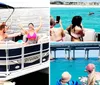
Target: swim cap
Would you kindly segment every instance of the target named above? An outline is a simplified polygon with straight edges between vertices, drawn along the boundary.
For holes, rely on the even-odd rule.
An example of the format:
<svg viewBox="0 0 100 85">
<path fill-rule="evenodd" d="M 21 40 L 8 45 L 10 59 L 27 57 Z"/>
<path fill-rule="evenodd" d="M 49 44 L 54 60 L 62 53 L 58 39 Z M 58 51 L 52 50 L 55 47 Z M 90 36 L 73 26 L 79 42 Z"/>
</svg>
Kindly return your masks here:
<svg viewBox="0 0 100 85">
<path fill-rule="evenodd" d="M 90 65 L 89 63 L 86 67 L 86 71 L 91 71 L 89 72 L 93 71 L 94 68 L 95 70 L 95 65 L 90 63 Z"/>
<path fill-rule="evenodd" d="M 71 77 L 71 75 L 67 72 L 63 72 L 62 75 L 62 79 L 65 79 L 68 83 L 70 81 Z"/>
</svg>

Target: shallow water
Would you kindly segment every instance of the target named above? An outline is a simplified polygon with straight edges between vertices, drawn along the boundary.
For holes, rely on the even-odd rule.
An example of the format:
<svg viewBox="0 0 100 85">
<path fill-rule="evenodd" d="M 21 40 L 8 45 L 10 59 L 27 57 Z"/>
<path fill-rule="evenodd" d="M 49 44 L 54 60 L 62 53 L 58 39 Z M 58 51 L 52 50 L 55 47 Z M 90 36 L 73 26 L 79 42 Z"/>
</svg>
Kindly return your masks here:
<svg viewBox="0 0 100 85">
<path fill-rule="evenodd" d="M 88 63 L 92 63 L 96 65 L 96 71 L 100 71 L 100 61 L 96 58 L 92 58 L 88 60 L 86 60 L 82 58 L 77 58 L 76 60 L 72 60 L 70 61 L 63 58 L 61 58 L 57 59 L 59 58 L 55 59 L 57 60 L 51 61 L 50 65 L 51 63 L 50 67 L 51 65 L 50 70 L 50 81 L 51 81 L 50 85 L 56 85 L 56 81 L 57 81 L 61 78 L 61 74 L 65 71 L 67 71 L 72 75 L 72 79 L 75 80 L 79 81 L 78 78 L 78 77 L 83 76 L 87 76 L 87 74 L 88 73 L 84 72 L 85 68 Z"/>
<path fill-rule="evenodd" d="M 50 12 L 51 16 L 54 16 L 52 17 L 56 18 L 56 16 L 61 16 L 61 18 L 63 25 L 64 29 L 66 29 L 71 23 L 72 17 L 78 15 L 82 16 L 83 20 L 82 23 L 84 28 L 95 29 L 96 32 L 100 32 L 100 22 L 99 24 L 100 18 L 100 8 L 93 8 L 95 7 L 91 8 L 93 7 L 88 8 L 90 7 L 86 8 L 76 8 L 78 7 L 72 8 L 74 7 L 66 8 L 61 8 L 57 7 L 59 8 L 53 8 L 49 9 L 51 10 L 51 14 Z M 90 16 L 89 15 L 88 16 L 89 12 L 93 12 L 94 14 Z"/>
</svg>

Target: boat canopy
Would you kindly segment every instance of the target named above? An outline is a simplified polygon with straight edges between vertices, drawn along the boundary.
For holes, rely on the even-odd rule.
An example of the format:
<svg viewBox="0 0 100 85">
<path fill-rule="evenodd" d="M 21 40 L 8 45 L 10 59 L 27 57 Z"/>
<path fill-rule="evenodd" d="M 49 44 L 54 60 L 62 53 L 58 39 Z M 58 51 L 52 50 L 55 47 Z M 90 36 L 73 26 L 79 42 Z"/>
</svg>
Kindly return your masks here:
<svg viewBox="0 0 100 85">
<path fill-rule="evenodd" d="M 2 8 L 7 9 L 9 8 L 14 9 L 14 7 L 10 6 L 0 2 L 0 9 L 4 9 Z"/>
<path fill-rule="evenodd" d="M 0 2 L 0 9 L 13 9 L 13 11 L 12 12 L 6 20 L 5 22 L 7 22 L 14 12 L 14 7 L 10 6 Z"/>
</svg>

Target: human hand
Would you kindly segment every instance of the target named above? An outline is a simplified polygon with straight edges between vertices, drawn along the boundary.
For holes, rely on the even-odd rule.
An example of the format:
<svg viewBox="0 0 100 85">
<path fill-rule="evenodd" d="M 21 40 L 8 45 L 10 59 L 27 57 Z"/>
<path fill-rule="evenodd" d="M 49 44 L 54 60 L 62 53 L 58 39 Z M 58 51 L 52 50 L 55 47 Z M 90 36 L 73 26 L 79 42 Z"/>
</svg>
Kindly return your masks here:
<svg viewBox="0 0 100 85">
<path fill-rule="evenodd" d="M 60 26 L 62 24 L 62 20 L 60 20 L 59 22 Z"/>
</svg>

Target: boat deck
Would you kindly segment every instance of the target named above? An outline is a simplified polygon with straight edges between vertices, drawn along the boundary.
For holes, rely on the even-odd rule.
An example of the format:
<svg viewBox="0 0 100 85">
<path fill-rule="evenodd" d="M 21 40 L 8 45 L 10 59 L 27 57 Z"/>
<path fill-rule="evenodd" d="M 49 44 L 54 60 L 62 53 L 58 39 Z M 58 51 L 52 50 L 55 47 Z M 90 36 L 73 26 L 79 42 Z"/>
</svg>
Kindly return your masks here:
<svg viewBox="0 0 100 85">
<path fill-rule="evenodd" d="M 31 66 L 27 67 L 22 70 L 18 70 L 15 72 L 16 71 L 12 72 L 14 71 L 10 72 L 10 74 L 6 76 L 6 75 L 3 74 L 3 76 L 0 72 L 1 77 L 0 75 L 0 80 L 8 80 L 18 77 L 28 74 L 34 72 L 44 69 L 49 67 L 49 61 L 45 62 L 41 64 Z"/>
</svg>

